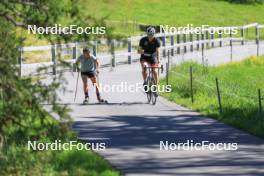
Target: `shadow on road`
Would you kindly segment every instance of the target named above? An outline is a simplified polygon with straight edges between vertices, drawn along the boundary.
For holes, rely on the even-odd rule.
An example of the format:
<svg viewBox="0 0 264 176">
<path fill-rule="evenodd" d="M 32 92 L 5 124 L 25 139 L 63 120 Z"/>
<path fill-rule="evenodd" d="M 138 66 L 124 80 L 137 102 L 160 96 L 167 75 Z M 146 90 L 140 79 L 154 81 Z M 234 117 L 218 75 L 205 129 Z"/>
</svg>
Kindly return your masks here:
<svg viewBox="0 0 264 176">
<path fill-rule="evenodd" d="M 264 141 L 256 137 L 249 135 L 231 127 L 223 124 L 214 120 L 191 114 L 182 114 L 177 116 L 118 116 L 98 117 L 94 118 L 90 121 L 77 121 L 73 126 L 74 130 L 78 132 L 80 138 L 110 138 L 106 141 L 102 140 L 101 142 L 106 142 L 107 148 L 124 152 L 137 150 L 136 155 L 142 154 L 140 158 L 136 156 L 123 155 L 117 152 L 107 152 L 104 156 L 108 159 L 117 158 L 118 167 L 127 173 L 138 173 L 143 174 L 144 172 L 148 173 L 155 168 L 155 174 L 174 175 L 168 170 L 173 169 L 184 169 L 185 174 L 178 175 L 192 175 L 192 173 L 188 172 L 189 168 L 196 169 L 201 169 L 213 167 L 236 167 L 243 168 L 249 167 L 248 173 L 241 170 L 233 173 L 228 172 L 228 175 L 252 175 L 262 175 L 264 172 L 255 173 L 256 170 L 264 165 L 264 149 L 256 147 L 264 144 Z M 180 154 L 174 155 L 174 152 L 182 152 L 180 151 L 168 151 L 172 153 L 167 154 L 164 158 L 155 158 L 155 153 L 160 152 L 159 147 L 160 141 L 167 141 L 176 143 L 185 142 L 192 139 L 195 142 L 209 141 L 213 143 L 236 143 L 243 148 L 236 151 L 222 152 L 216 155 L 205 155 L 201 157 L 202 153 L 188 155 Z M 226 175 L 226 172 L 220 172 L 214 175 Z M 208 170 L 208 173 L 204 172 L 200 175 L 212 175 Z M 125 163 L 119 163 L 119 158 L 126 161 Z M 146 150 L 138 150 L 145 148 Z"/>
</svg>

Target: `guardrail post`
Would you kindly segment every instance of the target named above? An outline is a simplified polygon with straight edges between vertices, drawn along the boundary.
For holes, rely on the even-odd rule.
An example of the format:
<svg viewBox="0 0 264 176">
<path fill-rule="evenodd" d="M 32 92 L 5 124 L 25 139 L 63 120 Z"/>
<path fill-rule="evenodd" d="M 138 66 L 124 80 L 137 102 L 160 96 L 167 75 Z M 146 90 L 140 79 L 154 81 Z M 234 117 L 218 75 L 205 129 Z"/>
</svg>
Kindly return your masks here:
<svg viewBox="0 0 264 176">
<path fill-rule="evenodd" d="M 53 61 L 52 71 L 53 75 L 56 75 L 57 71 L 56 68 L 57 63 L 56 54 L 56 44 L 54 45 L 52 45 L 51 49 L 52 63 Z"/>
<path fill-rule="evenodd" d="M 241 41 L 241 45 L 244 45 L 244 27 L 242 25 L 241 32 L 241 36 L 242 40 Z"/>
<path fill-rule="evenodd" d="M 180 34 L 177 34 L 177 44 L 180 44 L 180 38 L 181 38 Z M 178 46 L 177 49 L 177 54 L 180 54 L 180 46 Z"/>
<path fill-rule="evenodd" d="M 220 41 L 219 42 L 219 46 L 222 47 L 223 42 L 222 41 L 223 37 L 222 36 L 222 30 L 219 30 L 219 37 Z"/>
<path fill-rule="evenodd" d="M 197 44 L 196 47 L 198 51 L 200 46 L 199 42 L 200 38 L 200 34 L 201 33 L 197 32 L 196 37 Z"/>
<path fill-rule="evenodd" d="M 256 37 L 257 51 L 257 56 L 259 56 L 259 28 L 257 24 L 256 27 Z"/>
<path fill-rule="evenodd" d="M 115 53 L 115 40 L 112 40 L 111 43 L 111 49 L 112 61 L 111 66 L 114 67 L 116 66 L 116 62 Z"/>
<path fill-rule="evenodd" d="M 191 30 L 190 37 L 190 42 L 193 42 L 193 33 Z M 190 51 L 193 52 L 193 43 L 190 45 Z"/>
<path fill-rule="evenodd" d="M 187 42 L 187 34 L 185 32 L 183 35 L 183 40 L 186 45 Z M 187 51 L 187 47 L 188 46 L 184 45 L 184 53 L 188 52 Z"/>
<path fill-rule="evenodd" d="M 162 38 L 162 46 L 164 47 L 163 50 L 163 57 L 166 57 L 166 48 L 165 50 L 166 42 L 166 37 L 164 33 L 164 36 L 160 37 Z"/>
<path fill-rule="evenodd" d="M 72 54 L 72 58 L 74 61 L 75 62 L 77 58 L 77 43 L 75 43 L 75 45 L 73 47 Z M 77 70 L 77 66 L 74 62 L 73 64 L 73 72 L 76 72 Z"/>
<path fill-rule="evenodd" d="M 18 61 L 19 69 L 19 73 L 18 73 L 21 78 L 22 74 L 22 62 L 23 52 L 23 48 L 19 48 L 18 50 L 19 52 Z"/>
<path fill-rule="evenodd" d="M 132 47 L 131 38 L 128 38 L 128 54 L 129 52 L 128 59 L 128 64 L 131 64 L 132 63 L 132 59 L 131 55 Z"/>
<path fill-rule="evenodd" d="M 174 46 L 174 36 L 172 36 L 174 35 L 170 36 L 170 42 L 171 46 Z M 172 48 L 171 51 L 171 56 L 174 56 L 174 48 Z"/>
</svg>

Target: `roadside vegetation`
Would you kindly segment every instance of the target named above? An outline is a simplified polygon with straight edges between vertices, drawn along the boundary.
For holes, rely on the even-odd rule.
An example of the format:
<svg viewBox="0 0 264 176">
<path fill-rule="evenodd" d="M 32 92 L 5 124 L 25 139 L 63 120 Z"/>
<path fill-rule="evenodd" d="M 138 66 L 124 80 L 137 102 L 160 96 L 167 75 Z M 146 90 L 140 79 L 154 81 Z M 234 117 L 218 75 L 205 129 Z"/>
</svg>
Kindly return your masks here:
<svg viewBox="0 0 264 176">
<path fill-rule="evenodd" d="M 188 24 L 192 24 L 195 26 L 207 25 L 214 26 L 238 26 L 256 22 L 264 25 L 264 4 L 258 3 L 247 3 L 243 4 L 237 3 L 233 3 L 223 0 L 168 0 L 164 1 L 160 0 L 151 1 L 145 0 L 99 0 L 95 1 L 79 0 L 76 4 L 80 10 L 80 19 L 90 15 L 94 16 L 96 13 L 96 18 L 105 18 L 107 25 L 114 28 L 114 33 L 123 36 L 133 36 L 138 35 L 143 32 L 140 31 L 138 25 L 142 24 L 180 26 L 185 26 Z M 42 45 L 48 41 L 35 40 L 36 35 L 28 35 L 25 45 Z M 70 24 L 68 19 L 65 17 L 61 17 L 58 22 L 65 25 Z M 88 22 L 84 25 L 90 25 Z"/>
<path fill-rule="evenodd" d="M 68 113 L 69 111 L 68 106 L 58 104 L 58 98 L 55 92 L 59 90 L 63 91 L 67 83 L 60 72 L 47 83 L 43 82 L 43 76 L 29 77 L 21 77 L 17 65 L 17 60 L 20 56 L 19 47 L 24 46 L 25 38 L 23 34 L 19 33 L 17 29 L 26 29 L 27 24 L 35 24 L 38 26 L 50 26 L 58 22 L 59 18 L 65 17 L 70 21 L 79 20 L 77 8 L 73 0 L 57 0 L 27 1 L 16 0 L 12 1 L 1 1 L 0 4 L 0 40 L 0 138 L 0 176 L 21 175 L 50 175 L 59 176 L 63 175 L 68 176 L 82 175 L 89 176 L 116 176 L 121 174 L 115 169 L 105 160 L 93 151 L 80 150 L 74 149 L 69 151 L 35 150 L 37 151 L 28 150 L 27 145 L 28 141 L 32 141 L 47 143 L 51 143 L 57 140 L 61 140 L 61 143 L 67 143 L 78 140 L 77 135 L 73 132 L 72 127 L 71 119 Z M 61 43 L 75 40 L 79 37 L 88 42 L 91 36 L 55 36 L 43 35 L 39 38 L 50 42 L 51 43 Z M 57 64 L 68 68 L 70 65 L 62 61 Z M 85 18 L 83 16 L 83 20 L 90 20 Z M 42 68 L 43 71 L 49 68 Z M 50 108 L 47 110 L 43 106 Z M 56 116 L 56 120 L 51 114 Z M 98 21 L 97 24 L 102 24 Z"/>
<path fill-rule="evenodd" d="M 258 89 L 260 89 L 262 94 L 262 109 L 264 102 L 264 79 L 263 75 L 264 65 L 264 57 L 255 57 L 253 56 L 243 61 L 230 63 L 214 67 L 215 66 L 204 66 L 200 64 L 190 62 L 184 63 L 175 67 L 170 70 L 169 84 L 171 84 L 173 88 L 171 93 L 167 93 L 161 94 L 168 99 L 176 103 L 200 112 L 202 114 L 216 119 L 223 122 L 260 137 L 264 138 L 264 112 L 260 113 L 259 104 Z M 218 78 L 223 112 L 220 114 L 216 85 L 216 77 Z M 190 66 L 193 70 L 193 87 L 194 103 L 192 103 L 191 98 L 190 75 Z M 165 79 L 160 82 L 165 85 Z"/>
</svg>

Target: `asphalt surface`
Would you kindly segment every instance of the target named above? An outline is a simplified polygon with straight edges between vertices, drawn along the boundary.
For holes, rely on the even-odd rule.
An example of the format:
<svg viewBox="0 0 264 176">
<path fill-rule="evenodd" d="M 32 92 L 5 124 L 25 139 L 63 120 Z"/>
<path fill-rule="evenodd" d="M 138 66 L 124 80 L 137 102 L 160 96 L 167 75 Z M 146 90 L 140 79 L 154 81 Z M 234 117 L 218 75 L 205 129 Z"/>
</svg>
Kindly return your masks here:
<svg viewBox="0 0 264 176">
<path fill-rule="evenodd" d="M 64 74 L 69 83 L 67 87 L 68 92 L 59 94 L 62 104 L 67 104 L 72 110 L 71 115 L 74 121 L 74 128 L 79 134 L 79 138 L 92 142 L 102 142 L 106 143 L 106 150 L 97 152 L 125 174 L 131 176 L 168 175 L 200 176 L 223 175 L 232 176 L 255 175 L 264 176 L 264 140 L 253 136 L 229 126 L 212 119 L 204 117 L 197 113 L 159 97 L 156 106 L 147 104 L 146 95 L 140 90 L 135 92 L 131 92 L 116 90 L 108 93 L 106 89 L 102 94 L 103 98 L 108 100 L 110 104 L 97 104 L 94 91 L 90 83 L 90 105 L 82 105 L 83 97 L 81 81 L 79 79 L 77 98 L 75 102 L 73 101 L 77 75 L 69 72 Z M 133 63 L 135 64 L 119 66 L 113 69 L 109 68 L 102 69 L 99 77 L 100 83 L 106 87 L 113 85 L 119 85 L 123 83 L 129 85 L 143 84 L 141 76 L 139 63 Z M 193 140 L 195 144 L 204 141 L 208 141 L 215 144 L 220 143 L 238 143 L 238 150 L 233 151 L 217 150 L 211 150 L 207 149 L 203 150 L 160 150 L 160 141 L 171 143 L 183 143 L 188 141 Z M 212 49 L 205 52 L 205 58 L 210 65 L 217 65 L 230 61 L 229 47 Z M 255 53 L 255 45 L 250 46 L 238 46 L 234 48 L 234 53 L 233 60 L 239 60 Z M 201 52 L 196 52 L 187 54 L 176 56 L 170 62 L 176 64 L 194 58 L 201 63 Z M 167 58 L 162 61 L 166 62 Z"/>
</svg>

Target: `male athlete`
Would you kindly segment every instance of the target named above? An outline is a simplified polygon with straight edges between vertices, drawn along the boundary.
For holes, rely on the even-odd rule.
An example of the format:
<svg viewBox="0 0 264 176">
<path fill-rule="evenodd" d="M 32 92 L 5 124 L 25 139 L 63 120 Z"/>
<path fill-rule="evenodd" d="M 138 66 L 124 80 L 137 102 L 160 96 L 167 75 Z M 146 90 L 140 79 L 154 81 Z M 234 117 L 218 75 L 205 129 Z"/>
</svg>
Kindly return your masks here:
<svg viewBox="0 0 264 176">
<path fill-rule="evenodd" d="M 139 43 L 139 51 L 137 51 L 141 54 L 140 61 L 141 63 L 143 80 L 144 80 L 143 84 L 144 88 L 146 84 L 147 72 L 147 71 L 145 67 L 146 65 L 154 67 L 157 67 L 160 63 L 160 53 L 159 49 L 160 47 L 160 43 L 158 39 L 154 37 L 155 33 L 155 29 L 153 27 L 149 27 L 146 32 L 147 34 L 147 36 L 142 38 L 141 39 Z M 157 68 L 153 68 L 154 80 L 155 78 L 156 84 L 158 84 L 158 73 Z"/>
<path fill-rule="evenodd" d="M 96 74 L 99 74 L 99 63 L 96 57 L 90 54 L 90 50 L 88 48 L 84 48 L 83 51 L 83 53 L 76 61 L 77 66 L 79 62 L 81 63 L 81 67 L 80 72 L 81 70 L 81 76 L 83 83 L 83 89 L 85 97 L 84 102 L 84 104 L 89 102 L 88 83 L 88 77 L 92 82 L 95 87 L 96 87 L 96 91 L 97 99 L 99 102 L 100 103 L 105 101 L 102 99 L 101 98 L 99 90 L 99 86 L 97 82 L 98 82 L 96 78 Z"/>
</svg>

